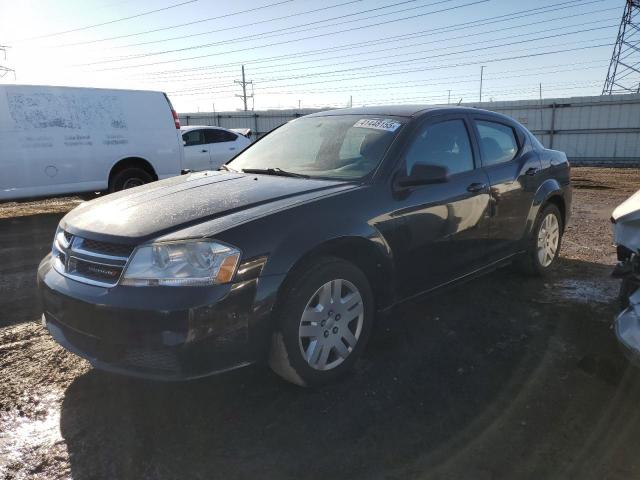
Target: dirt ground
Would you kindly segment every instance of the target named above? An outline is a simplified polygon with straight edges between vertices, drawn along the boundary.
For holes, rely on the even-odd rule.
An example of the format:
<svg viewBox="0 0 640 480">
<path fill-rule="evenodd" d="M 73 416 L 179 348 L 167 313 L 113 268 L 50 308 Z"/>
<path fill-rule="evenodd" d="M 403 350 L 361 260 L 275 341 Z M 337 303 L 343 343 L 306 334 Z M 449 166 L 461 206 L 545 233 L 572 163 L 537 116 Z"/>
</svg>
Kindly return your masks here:
<svg viewBox="0 0 640 480">
<path fill-rule="evenodd" d="M 138 479 L 201 478 L 205 479 L 278 478 L 446 479 L 545 478 L 640 479 L 640 374 L 620 354 L 611 329 L 618 283 L 608 276 L 615 259 L 608 218 L 613 208 L 640 187 L 640 170 L 574 168 L 574 209 L 562 249 L 560 266 L 549 279 L 525 278 L 507 268 L 432 297 L 406 305 L 376 330 L 366 354 L 352 375 L 340 383 L 313 392 L 288 385 L 263 367 L 252 367 L 224 375 L 186 383 L 168 384 L 131 380 L 101 373 L 55 344 L 40 325 L 34 275 L 40 259 L 47 253 L 58 219 L 81 200 L 67 199 L 0 205 L 0 478 L 133 478 Z"/>
</svg>

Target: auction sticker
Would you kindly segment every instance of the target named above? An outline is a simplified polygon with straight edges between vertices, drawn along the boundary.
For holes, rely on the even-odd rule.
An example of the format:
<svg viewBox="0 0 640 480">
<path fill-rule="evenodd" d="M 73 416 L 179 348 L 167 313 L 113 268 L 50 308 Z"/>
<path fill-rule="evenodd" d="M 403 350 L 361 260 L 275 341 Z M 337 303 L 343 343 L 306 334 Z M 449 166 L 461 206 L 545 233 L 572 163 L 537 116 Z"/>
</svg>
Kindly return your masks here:
<svg viewBox="0 0 640 480">
<path fill-rule="evenodd" d="M 367 128 L 387 131 L 392 132 L 396 130 L 400 127 L 401 123 L 390 119 L 359 119 L 354 125 L 354 127 L 363 128 Z"/>
</svg>

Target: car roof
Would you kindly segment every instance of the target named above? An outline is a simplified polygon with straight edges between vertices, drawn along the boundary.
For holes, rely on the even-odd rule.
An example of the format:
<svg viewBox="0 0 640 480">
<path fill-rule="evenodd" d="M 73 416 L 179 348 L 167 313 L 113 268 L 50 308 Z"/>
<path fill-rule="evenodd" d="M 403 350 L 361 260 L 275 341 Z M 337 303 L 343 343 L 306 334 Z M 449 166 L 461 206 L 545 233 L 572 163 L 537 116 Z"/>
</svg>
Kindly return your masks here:
<svg viewBox="0 0 640 480">
<path fill-rule="evenodd" d="M 228 131 L 227 129 L 220 127 L 216 126 L 202 125 L 186 125 L 188 126 L 183 126 L 181 127 L 181 131 L 188 131 L 198 129 L 210 129 L 223 130 Z"/>
<path fill-rule="evenodd" d="M 421 117 L 432 114 L 463 113 L 480 113 L 511 120 L 510 118 L 492 111 L 471 107 L 447 106 L 409 105 L 386 105 L 382 106 L 373 106 L 337 109 L 314 113 L 307 116 L 314 117 L 340 115 L 366 115 L 391 116 L 413 118 Z"/>
</svg>

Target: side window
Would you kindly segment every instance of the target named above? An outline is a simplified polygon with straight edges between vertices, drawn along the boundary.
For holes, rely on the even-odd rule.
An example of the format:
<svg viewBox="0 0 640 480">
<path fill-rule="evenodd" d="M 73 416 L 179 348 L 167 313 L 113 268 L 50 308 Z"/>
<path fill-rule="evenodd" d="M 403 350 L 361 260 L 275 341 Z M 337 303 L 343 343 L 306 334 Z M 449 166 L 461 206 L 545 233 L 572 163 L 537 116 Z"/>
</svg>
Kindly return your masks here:
<svg viewBox="0 0 640 480">
<path fill-rule="evenodd" d="M 457 119 L 429 125 L 420 130 L 408 150 L 406 157 L 406 164 L 407 174 L 410 175 L 414 165 L 419 164 L 435 165 L 447 167 L 450 175 L 474 169 L 473 156 L 467 129 L 463 120 Z"/>
<path fill-rule="evenodd" d="M 203 133 L 202 130 L 190 130 L 192 131 L 185 132 L 182 136 L 186 146 L 200 145 L 204 143 Z"/>
<path fill-rule="evenodd" d="M 518 145 L 513 128 L 507 125 L 495 122 L 488 121 L 476 120 L 476 124 L 479 132 L 479 140 L 483 161 L 483 165 L 487 166 L 510 161 L 516 156 L 518 149 Z"/>
<path fill-rule="evenodd" d="M 215 129 L 206 129 L 205 132 L 205 139 L 207 144 L 213 143 L 217 143 L 235 141 L 238 136 L 234 133 L 223 130 Z"/>
</svg>

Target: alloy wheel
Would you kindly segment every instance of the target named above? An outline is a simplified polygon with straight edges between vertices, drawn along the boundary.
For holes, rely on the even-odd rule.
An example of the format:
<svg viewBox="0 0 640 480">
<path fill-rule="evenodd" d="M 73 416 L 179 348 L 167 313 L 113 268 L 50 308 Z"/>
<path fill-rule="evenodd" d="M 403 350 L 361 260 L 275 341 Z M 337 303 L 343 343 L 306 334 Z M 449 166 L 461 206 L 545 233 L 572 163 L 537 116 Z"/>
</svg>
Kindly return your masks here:
<svg viewBox="0 0 640 480">
<path fill-rule="evenodd" d="M 299 347 L 304 359 L 311 368 L 318 370 L 330 370 L 341 364 L 351 353 L 355 348 L 362 332 L 364 321 L 364 313 L 362 296 L 354 284 L 344 279 L 335 279 L 324 284 L 314 293 L 307 303 L 302 315 L 299 328 Z"/>
<path fill-rule="evenodd" d="M 537 254 L 540 265 L 547 268 L 553 261 L 558 249 L 560 235 L 558 218 L 557 220 L 556 214 L 550 213 L 546 215 L 541 223 L 538 234 L 537 245 Z"/>
</svg>

